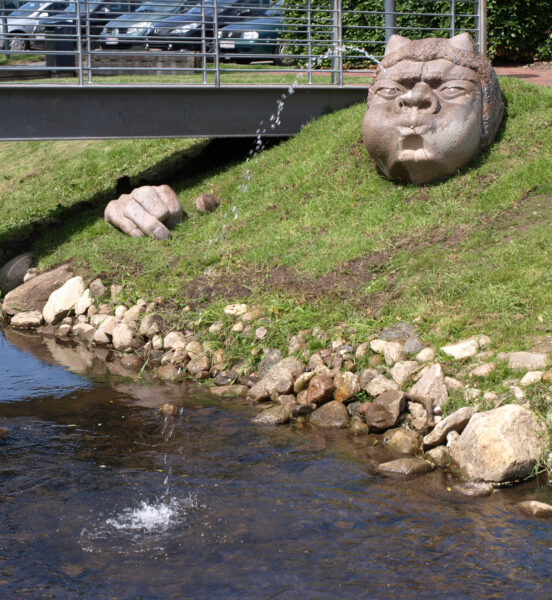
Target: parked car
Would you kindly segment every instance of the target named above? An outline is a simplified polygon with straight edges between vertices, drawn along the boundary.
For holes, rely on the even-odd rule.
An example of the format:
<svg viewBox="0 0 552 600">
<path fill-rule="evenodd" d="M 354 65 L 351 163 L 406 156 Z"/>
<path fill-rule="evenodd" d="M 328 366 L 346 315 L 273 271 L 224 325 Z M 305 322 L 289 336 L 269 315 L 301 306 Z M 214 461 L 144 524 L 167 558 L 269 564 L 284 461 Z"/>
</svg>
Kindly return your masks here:
<svg viewBox="0 0 552 600">
<path fill-rule="evenodd" d="M 166 49 L 189 50 L 201 51 L 203 30 L 204 30 L 207 49 L 212 49 L 214 45 L 214 32 L 215 24 L 214 5 L 212 1 L 206 1 L 204 5 L 196 5 L 183 15 L 172 16 L 155 23 L 147 38 L 148 47 L 154 47 Z M 270 0 L 218 0 L 216 19 L 219 28 L 237 22 L 246 17 L 261 16 L 270 4 Z"/>
<path fill-rule="evenodd" d="M 187 12 L 196 2 L 192 0 L 149 0 L 143 4 L 132 14 L 125 14 L 107 23 L 101 33 L 99 39 L 103 48 L 127 48 L 140 45 L 145 46 L 147 34 L 156 22 L 166 17 Z"/>
<path fill-rule="evenodd" d="M 219 48 L 221 56 L 230 55 L 234 58 L 243 62 L 249 62 L 255 54 L 259 60 L 269 58 L 278 64 L 282 63 L 280 56 L 282 48 L 280 37 L 285 29 L 284 14 L 282 10 L 282 0 L 281 0 L 265 11 L 262 17 L 231 24 L 218 30 Z"/>
<path fill-rule="evenodd" d="M 23 51 L 30 48 L 34 39 L 34 32 L 40 20 L 44 20 L 65 10 L 71 2 L 63 0 L 59 1 L 33 1 L 27 2 L 11 13 L 7 19 L 7 37 L 9 41 L 9 49 L 13 51 Z"/>
<path fill-rule="evenodd" d="M 80 26 L 83 36 L 88 29 L 94 45 L 107 22 L 122 15 L 132 12 L 140 6 L 138 0 L 110 0 L 99 2 L 79 0 Z M 76 3 L 72 2 L 65 10 L 54 18 L 50 17 L 39 21 L 35 30 L 35 38 L 34 45 L 37 46 L 50 36 L 57 37 L 69 35 L 76 36 L 77 16 Z M 88 24 L 87 21 L 87 8 L 88 10 Z"/>
</svg>

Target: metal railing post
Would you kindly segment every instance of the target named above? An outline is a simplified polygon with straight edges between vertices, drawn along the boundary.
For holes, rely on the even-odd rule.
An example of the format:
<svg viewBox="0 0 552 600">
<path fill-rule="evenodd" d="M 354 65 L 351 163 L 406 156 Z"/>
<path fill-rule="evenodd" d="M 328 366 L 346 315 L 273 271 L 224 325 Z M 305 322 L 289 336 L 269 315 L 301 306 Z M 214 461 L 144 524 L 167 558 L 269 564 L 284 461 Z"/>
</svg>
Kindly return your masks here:
<svg viewBox="0 0 552 600">
<path fill-rule="evenodd" d="M 487 55 L 487 0 L 479 0 L 478 7 L 478 38 L 479 52 L 483 55 Z"/>
<path fill-rule="evenodd" d="M 456 29 L 455 26 L 455 0 L 450 0 L 451 7 L 450 18 L 450 36 L 451 38 L 455 36 Z"/>
<path fill-rule="evenodd" d="M 218 4 L 217 0 L 213 0 L 213 36 L 215 67 L 215 86 L 220 88 L 220 71 L 218 35 Z"/>
<path fill-rule="evenodd" d="M 205 8 L 205 1 L 201 0 L 201 22 L 202 32 L 201 30 L 202 44 L 201 48 L 202 54 L 202 80 L 203 84 L 207 84 L 207 58 L 206 53 L 207 49 L 206 45 Z"/>
<path fill-rule="evenodd" d="M 92 83 L 92 67 L 91 62 L 92 58 L 91 53 L 90 27 L 89 10 L 89 0 L 85 0 L 85 13 L 86 24 L 85 28 L 86 34 L 87 56 L 87 60 L 88 74 L 87 79 L 88 83 Z M 79 30 L 80 28 L 80 21 L 79 23 Z"/>
<path fill-rule="evenodd" d="M 341 24 L 342 20 L 341 9 L 341 0 L 332 0 L 331 10 L 332 12 L 332 41 L 331 78 L 332 84 L 342 84 L 342 31 Z"/>
<path fill-rule="evenodd" d="M 385 14 L 385 41 L 388 42 L 390 37 L 395 33 L 396 29 L 396 7 L 395 0 L 385 0 L 384 8 Z"/>
<path fill-rule="evenodd" d="M 8 50 L 9 46 L 9 43 L 7 35 L 7 20 L 6 13 L 5 0 L 0 0 L 0 4 L 1 24 L 0 33 L 2 37 L 2 46 L 0 49 L 4 50 Z"/>
<path fill-rule="evenodd" d="M 308 80 L 308 84 L 312 84 L 312 54 L 313 50 L 312 45 L 312 13 L 311 0 L 307 0 L 307 41 L 308 63 L 308 75 L 307 73 Z"/>
<path fill-rule="evenodd" d="M 83 86 L 83 65 L 82 46 L 81 23 L 80 0 L 76 0 L 76 23 L 75 21 L 76 28 L 77 46 L 78 68 L 78 80 L 79 86 Z"/>
</svg>

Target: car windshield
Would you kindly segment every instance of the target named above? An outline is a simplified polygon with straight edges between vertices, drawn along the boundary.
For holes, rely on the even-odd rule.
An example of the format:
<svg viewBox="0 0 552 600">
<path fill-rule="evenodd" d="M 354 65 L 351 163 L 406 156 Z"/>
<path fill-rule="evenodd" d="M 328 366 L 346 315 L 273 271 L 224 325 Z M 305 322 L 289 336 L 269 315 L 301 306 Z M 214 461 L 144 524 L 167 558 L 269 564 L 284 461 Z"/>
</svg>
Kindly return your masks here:
<svg viewBox="0 0 552 600">
<path fill-rule="evenodd" d="M 230 7 L 238 3 L 234 0 L 219 0 L 217 3 L 217 12 L 220 13 Z M 204 7 L 205 15 L 212 16 L 213 12 L 213 2 L 205 2 Z M 185 14 L 194 15 L 202 15 L 202 9 L 201 5 L 196 5 L 189 11 Z"/>
<path fill-rule="evenodd" d="M 188 3 L 174 2 L 165 1 L 159 0 L 161 1 L 151 1 L 147 2 L 139 7 L 136 11 L 138 13 L 145 13 L 170 14 L 175 13 L 180 11 L 183 7 L 188 5 Z"/>
<path fill-rule="evenodd" d="M 35 2 L 28 2 L 23 5 L 17 10 L 10 14 L 11 17 L 18 16 L 28 16 L 32 13 L 40 9 L 40 8 L 44 8 L 50 3 L 39 2 L 33 1 Z"/>
</svg>

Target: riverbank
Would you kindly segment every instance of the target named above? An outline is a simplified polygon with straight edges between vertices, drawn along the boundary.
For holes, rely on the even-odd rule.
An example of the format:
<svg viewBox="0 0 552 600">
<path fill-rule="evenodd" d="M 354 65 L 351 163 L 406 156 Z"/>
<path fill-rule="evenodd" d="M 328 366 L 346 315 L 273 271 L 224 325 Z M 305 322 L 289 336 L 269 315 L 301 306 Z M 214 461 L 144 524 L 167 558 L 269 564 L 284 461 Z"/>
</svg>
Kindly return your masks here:
<svg viewBox="0 0 552 600">
<path fill-rule="evenodd" d="M 246 161 L 228 151 L 209 163 L 209 144 L 202 143 L 164 158 L 160 164 L 189 216 L 166 242 L 129 239 L 105 224 L 101 218 L 105 202 L 115 196 L 118 186 L 157 181 L 138 168 L 125 173 L 135 151 L 157 153 L 156 141 L 135 147 L 86 144 L 86 155 L 68 153 L 61 173 L 41 165 L 47 175 L 40 190 L 21 144 L 2 186 L 2 203 L 12 208 L 2 235 L 5 248 L 14 248 L 14 234 L 24 234 L 41 272 L 63 263 L 70 265 L 71 276 L 82 276 L 82 291 L 99 276 L 107 291 L 89 296 L 96 301 L 79 314 L 46 330 L 45 334 L 85 340 L 108 351 L 132 351 L 129 359 L 169 379 L 187 376 L 246 387 L 232 390 L 257 402 L 275 401 L 277 418 L 303 420 L 329 404 L 359 430 L 372 427 L 362 415 L 342 408 L 370 398 L 369 384 L 381 377 L 393 385 L 400 418 L 417 419 L 408 401 L 426 409 L 426 422 L 414 432 L 418 442 L 440 418 L 476 403 L 484 411 L 516 403 L 546 419 L 549 403 L 548 360 L 551 326 L 548 246 L 551 190 L 550 90 L 503 79 L 508 115 L 498 140 L 487 153 L 450 180 L 428 186 L 398 186 L 379 177 L 361 145 L 359 126 L 364 107 L 360 106 L 319 119 L 297 136 Z M 427 400 L 416 402 L 412 390 L 427 365 L 438 381 L 441 414 L 427 415 Z M 263 362 L 273 354 L 284 361 L 289 355 L 299 362 L 280 365 L 288 371 L 257 397 Z M 220 209 L 207 215 L 195 212 L 195 197 L 204 192 L 214 193 L 221 199 Z M 298 398 L 324 375 L 332 379 L 320 401 Z M 546 355 L 540 362 L 519 368 L 508 357 L 517 350 Z M 409 338 L 385 339 L 381 334 L 400 321 L 411 327 Z M 475 351 L 457 359 L 443 349 L 463 340 Z M 105 163 L 113 164 L 98 195 L 95 176 Z M 404 380 L 392 375 L 397 363 L 415 363 Z M 86 164 L 75 194 L 71 193 L 71 179 Z M 34 217 L 28 197 L 38 198 L 41 218 Z M 411 337 L 423 346 L 415 353 L 403 348 Z M 431 347 L 434 357 L 423 361 L 417 353 Z M 46 163 L 50 158 L 36 143 L 32 147 Z M 388 343 L 397 345 L 390 359 Z M 109 148 L 117 148 L 117 161 Z"/>
</svg>

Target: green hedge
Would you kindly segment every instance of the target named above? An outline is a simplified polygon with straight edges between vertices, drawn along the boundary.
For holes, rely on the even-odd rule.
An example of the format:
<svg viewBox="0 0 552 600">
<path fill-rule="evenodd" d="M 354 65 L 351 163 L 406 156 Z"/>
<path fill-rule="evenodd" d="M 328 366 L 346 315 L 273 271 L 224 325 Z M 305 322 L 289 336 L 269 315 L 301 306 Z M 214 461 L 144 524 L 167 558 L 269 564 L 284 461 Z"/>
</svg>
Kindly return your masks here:
<svg viewBox="0 0 552 600">
<path fill-rule="evenodd" d="M 546 60 L 552 58 L 552 37 L 545 24 L 552 29 L 552 0 L 488 0 L 488 56 L 495 61 L 527 61 L 535 58 Z M 384 0 L 342 0 L 343 20 L 343 38 L 344 44 L 363 48 L 366 52 L 377 57 L 383 54 L 385 35 Z M 451 5 L 449 1 L 422 0 L 396 0 L 397 13 L 411 13 L 397 15 L 398 33 L 412 39 L 431 36 L 446 37 L 450 36 L 450 17 Z M 299 55 L 306 53 L 305 44 L 307 38 L 306 27 L 305 3 L 292 0 L 284 0 L 288 25 L 286 52 Z M 312 20 L 315 25 L 312 30 L 313 54 L 321 55 L 330 48 L 332 19 L 330 10 L 331 0 L 311 0 L 313 15 Z M 476 23 L 474 3 L 469 1 L 456 1 L 455 33 L 470 31 L 473 36 Z M 344 60 L 346 66 L 352 66 L 359 61 L 359 54 L 348 50 Z M 358 29 L 364 26 L 371 29 Z"/>
</svg>

